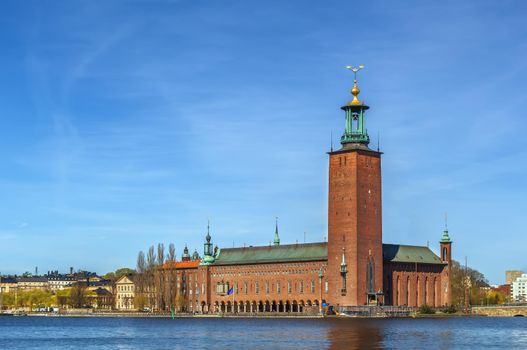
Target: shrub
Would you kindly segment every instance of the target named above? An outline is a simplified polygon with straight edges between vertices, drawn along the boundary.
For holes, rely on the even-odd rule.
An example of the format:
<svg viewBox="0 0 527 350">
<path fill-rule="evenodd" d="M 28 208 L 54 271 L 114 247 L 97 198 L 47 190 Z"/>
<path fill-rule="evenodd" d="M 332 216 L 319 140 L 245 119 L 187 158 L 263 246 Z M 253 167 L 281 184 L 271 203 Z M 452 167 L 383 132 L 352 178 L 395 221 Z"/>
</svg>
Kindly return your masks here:
<svg viewBox="0 0 527 350">
<path fill-rule="evenodd" d="M 425 304 L 421 306 L 420 305 L 418 312 L 421 314 L 435 314 L 435 310 L 429 306 Z"/>
<path fill-rule="evenodd" d="M 452 314 L 457 312 L 457 308 L 455 306 L 451 305 L 447 307 L 446 307 L 441 310 L 443 313 Z"/>
</svg>

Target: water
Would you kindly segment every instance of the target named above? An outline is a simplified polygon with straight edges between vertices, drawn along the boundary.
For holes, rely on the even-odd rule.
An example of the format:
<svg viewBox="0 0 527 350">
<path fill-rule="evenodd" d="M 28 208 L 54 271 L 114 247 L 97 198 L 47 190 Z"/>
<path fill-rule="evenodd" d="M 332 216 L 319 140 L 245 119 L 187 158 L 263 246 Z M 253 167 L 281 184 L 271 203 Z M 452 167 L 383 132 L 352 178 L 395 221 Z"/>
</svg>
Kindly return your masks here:
<svg viewBox="0 0 527 350">
<path fill-rule="evenodd" d="M 0 317 L 0 349 L 185 349 L 323 349 L 502 349 L 527 349 L 527 318 L 487 318 L 483 317 L 465 318 L 400 319 L 241 319 L 195 318 L 171 319 L 165 318 L 92 318 L 40 317 Z"/>
</svg>

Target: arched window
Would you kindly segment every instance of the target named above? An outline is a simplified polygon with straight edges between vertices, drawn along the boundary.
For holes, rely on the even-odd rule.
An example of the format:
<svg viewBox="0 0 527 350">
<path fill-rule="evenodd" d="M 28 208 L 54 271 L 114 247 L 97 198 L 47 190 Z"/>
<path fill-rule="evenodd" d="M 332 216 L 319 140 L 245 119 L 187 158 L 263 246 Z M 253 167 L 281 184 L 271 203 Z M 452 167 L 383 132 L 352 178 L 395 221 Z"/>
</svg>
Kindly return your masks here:
<svg viewBox="0 0 527 350">
<path fill-rule="evenodd" d="M 419 292 L 420 294 L 419 281 L 419 277 L 417 277 L 416 280 L 416 305 L 417 307 L 421 306 L 420 303 L 420 297 Z"/>
<path fill-rule="evenodd" d="M 428 277 L 425 278 L 424 295 L 424 304 L 428 305 Z"/>
<path fill-rule="evenodd" d="M 367 269 L 367 288 L 366 288 L 368 293 L 372 293 L 375 292 L 374 287 L 374 261 L 372 256 L 370 256 L 368 260 Z"/>
<path fill-rule="evenodd" d="M 400 295 L 400 278 L 401 277 L 397 276 L 396 286 L 395 290 L 394 305 L 398 306 L 399 304 L 400 306 L 400 299 L 399 301 Z"/>
<path fill-rule="evenodd" d="M 410 294 L 410 277 L 407 277 L 406 295 L 405 301 L 405 305 L 409 306 Z"/>
<path fill-rule="evenodd" d="M 443 249 L 443 261 L 446 261 L 447 259 L 447 249 L 445 246 Z"/>
</svg>

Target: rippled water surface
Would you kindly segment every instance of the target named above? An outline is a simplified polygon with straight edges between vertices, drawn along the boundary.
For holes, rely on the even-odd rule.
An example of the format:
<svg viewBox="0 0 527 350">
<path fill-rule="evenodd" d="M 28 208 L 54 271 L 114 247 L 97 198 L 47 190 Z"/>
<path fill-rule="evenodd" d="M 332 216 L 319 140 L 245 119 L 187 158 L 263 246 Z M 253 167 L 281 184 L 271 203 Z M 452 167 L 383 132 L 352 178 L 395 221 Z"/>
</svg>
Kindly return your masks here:
<svg viewBox="0 0 527 350">
<path fill-rule="evenodd" d="M 241 319 L 195 318 L 170 319 L 158 318 L 77 318 L 55 317 L 0 317 L 0 349 L 205 349 L 395 349 L 489 349 L 493 348 L 508 349 L 512 348 L 527 349 L 527 318 L 502 318 L 394 319 Z"/>
</svg>

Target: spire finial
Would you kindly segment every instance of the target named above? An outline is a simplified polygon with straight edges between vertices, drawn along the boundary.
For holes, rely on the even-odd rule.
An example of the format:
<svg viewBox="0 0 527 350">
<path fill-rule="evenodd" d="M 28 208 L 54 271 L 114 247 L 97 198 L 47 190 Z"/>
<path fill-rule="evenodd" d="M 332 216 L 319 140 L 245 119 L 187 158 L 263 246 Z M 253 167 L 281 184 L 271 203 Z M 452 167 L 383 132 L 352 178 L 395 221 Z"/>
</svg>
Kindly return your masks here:
<svg viewBox="0 0 527 350">
<path fill-rule="evenodd" d="M 207 243 L 210 243 L 211 239 L 210 232 L 210 220 L 208 220 L 207 228 L 207 232 L 206 239 Z"/>
<path fill-rule="evenodd" d="M 330 151 L 333 152 L 333 144 L 332 129 L 330 132 Z"/>
<path fill-rule="evenodd" d="M 442 238 L 440 242 L 443 243 L 452 243 L 451 238 L 450 240 L 447 223 L 448 216 L 447 218 L 447 214 L 445 211 L 445 228 L 443 233 Z"/>
<path fill-rule="evenodd" d="M 278 217 L 275 217 L 275 229 L 274 242 L 273 242 L 275 246 L 281 245 L 280 244 L 280 240 L 278 230 Z"/>
<path fill-rule="evenodd" d="M 348 66 L 344 67 L 350 70 L 354 73 L 354 84 L 352 90 L 351 88 L 351 93 L 353 96 L 353 98 L 351 102 L 348 103 L 351 105 L 362 105 L 361 101 L 359 101 L 358 96 L 360 92 L 360 90 L 357 85 L 357 72 L 365 67 L 364 65 L 359 65 L 358 67 Z"/>
</svg>

